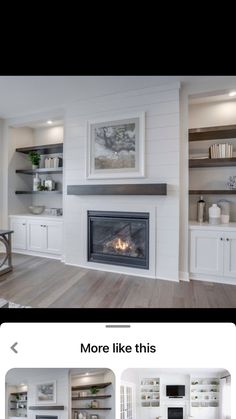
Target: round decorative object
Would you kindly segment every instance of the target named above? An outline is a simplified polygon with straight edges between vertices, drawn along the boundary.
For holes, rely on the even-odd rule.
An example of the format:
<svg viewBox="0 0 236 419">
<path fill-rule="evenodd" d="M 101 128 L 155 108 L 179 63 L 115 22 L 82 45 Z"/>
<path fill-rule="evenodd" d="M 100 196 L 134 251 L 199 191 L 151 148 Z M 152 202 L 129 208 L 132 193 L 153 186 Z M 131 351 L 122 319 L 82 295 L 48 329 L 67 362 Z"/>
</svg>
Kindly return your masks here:
<svg viewBox="0 0 236 419">
<path fill-rule="evenodd" d="M 31 213 L 37 215 L 43 213 L 44 209 L 45 211 L 45 206 L 29 206 L 28 208 Z"/>
</svg>

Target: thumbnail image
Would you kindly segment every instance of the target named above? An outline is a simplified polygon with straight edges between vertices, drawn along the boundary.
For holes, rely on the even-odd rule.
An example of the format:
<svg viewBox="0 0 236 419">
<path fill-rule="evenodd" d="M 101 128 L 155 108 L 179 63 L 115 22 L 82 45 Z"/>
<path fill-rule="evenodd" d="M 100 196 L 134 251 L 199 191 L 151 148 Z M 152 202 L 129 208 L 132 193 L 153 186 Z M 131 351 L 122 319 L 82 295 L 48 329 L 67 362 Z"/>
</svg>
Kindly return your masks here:
<svg viewBox="0 0 236 419">
<path fill-rule="evenodd" d="M 47 368 L 43 369 L 35 368 L 18 368 L 9 370 L 6 376 L 6 390 L 5 419 L 27 418 L 28 419 L 115 419 L 115 377 L 112 371 L 108 369 L 96 368 L 81 368 L 77 369 L 55 368 Z"/>
<path fill-rule="evenodd" d="M 230 419 L 231 415 L 230 401 L 231 383 L 231 377 L 228 371 L 221 369 L 190 369 L 183 368 L 173 369 L 168 368 L 164 369 L 149 368 L 147 369 L 135 369 L 131 368 L 124 371 L 121 376 L 120 397 L 120 419 Z"/>
</svg>

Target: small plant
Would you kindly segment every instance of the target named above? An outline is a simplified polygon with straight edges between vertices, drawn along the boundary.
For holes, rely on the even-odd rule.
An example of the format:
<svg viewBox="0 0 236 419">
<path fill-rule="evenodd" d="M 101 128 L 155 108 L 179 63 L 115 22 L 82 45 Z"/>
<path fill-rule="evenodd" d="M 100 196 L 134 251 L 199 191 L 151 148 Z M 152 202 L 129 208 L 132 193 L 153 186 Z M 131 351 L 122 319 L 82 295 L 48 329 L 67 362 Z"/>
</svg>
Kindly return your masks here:
<svg viewBox="0 0 236 419">
<path fill-rule="evenodd" d="M 48 191 L 48 187 L 43 185 L 39 185 L 38 187 L 38 191 Z"/>
<path fill-rule="evenodd" d="M 99 388 L 96 386 L 94 386 L 90 388 L 90 392 L 94 395 L 95 395 L 99 392 Z"/>
<path fill-rule="evenodd" d="M 41 155 L 38 152 L 32 151 L 30 153 L 29 151 L 28 157 L 32 164 L 32 165 L 37 166 L 39 165 L 41 159 Z"/>
</svg>

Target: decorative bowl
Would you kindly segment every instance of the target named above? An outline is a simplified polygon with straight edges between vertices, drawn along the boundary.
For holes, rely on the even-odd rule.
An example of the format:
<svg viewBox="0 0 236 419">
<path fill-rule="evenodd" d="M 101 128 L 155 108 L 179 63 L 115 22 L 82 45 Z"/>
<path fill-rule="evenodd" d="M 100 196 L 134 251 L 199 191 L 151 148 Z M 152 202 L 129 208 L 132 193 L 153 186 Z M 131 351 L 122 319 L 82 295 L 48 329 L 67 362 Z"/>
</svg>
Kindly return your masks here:
<svg viewBox="0 0 236 419">
<path fill-rule="evenodd" d="M 45 209 L 45 206 L 29 206 L 28 208 L 31 213 L 34 214 L 38 215 L 39 214 L 43 213 Z"/>
</svg>

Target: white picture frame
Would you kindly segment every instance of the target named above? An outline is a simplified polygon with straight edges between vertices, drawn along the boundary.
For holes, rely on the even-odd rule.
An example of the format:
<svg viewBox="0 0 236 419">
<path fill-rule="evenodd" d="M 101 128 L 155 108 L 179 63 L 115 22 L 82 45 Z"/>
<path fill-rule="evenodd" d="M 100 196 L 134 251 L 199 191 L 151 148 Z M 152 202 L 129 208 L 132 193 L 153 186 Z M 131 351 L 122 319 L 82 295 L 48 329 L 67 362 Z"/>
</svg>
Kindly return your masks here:
<svg viewBox="0 0 236 419">
<path fill-rule="evenodd" d="M 56 402 L 56 381 L 54 380 L 49 380 L 51 381 L 37 383 L 35 387 L 35 394 L 36 404 L 46 404 L 48 405 L 57 403 Z"/>
<path fill-rule="evenodd" d="M 145 112 L 144 112 L 115 116 L 111 116 L 108 118 L 101 118 L 87 121 L 87 152 L 86 179 L 108 179 L 131 178 L 140 178 L 145 176 L 144 170 L 145 152 Z"/>
</svg>

